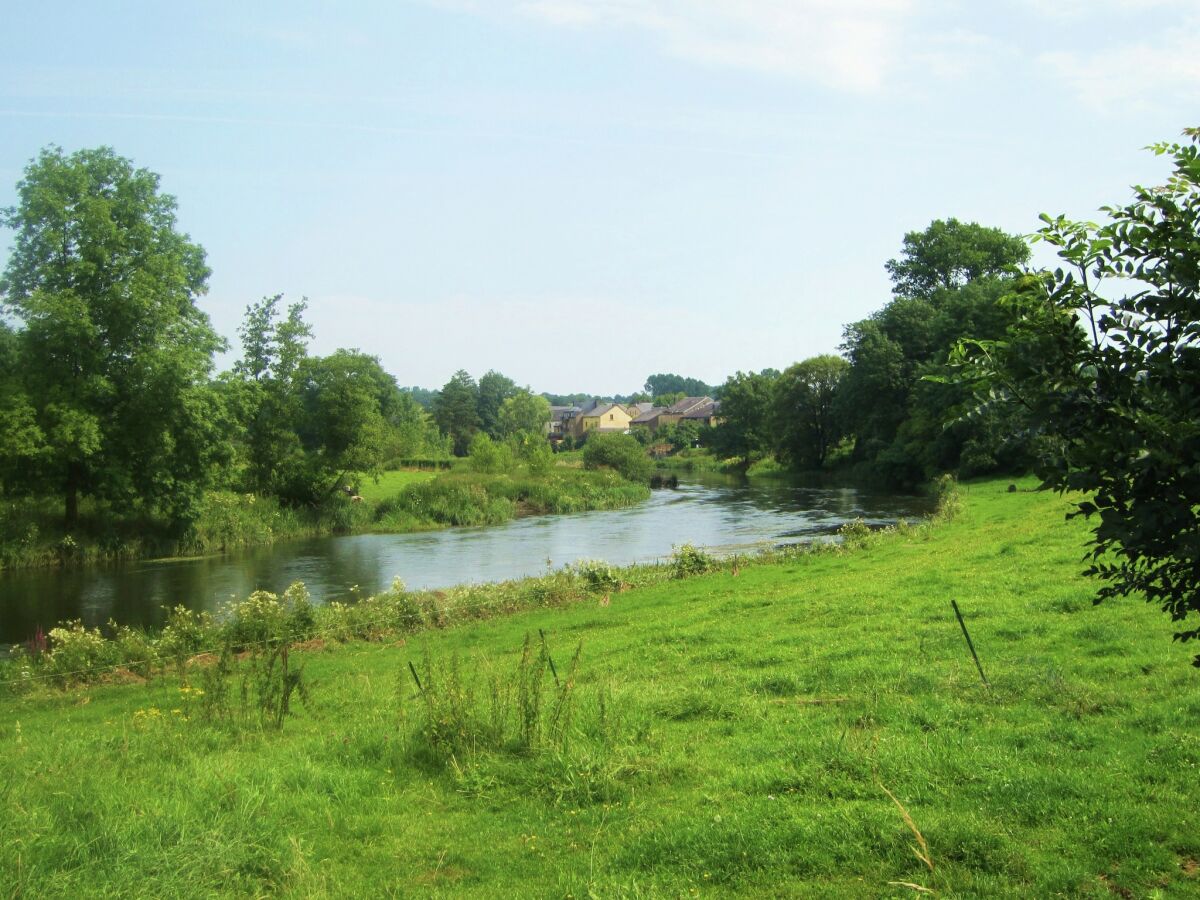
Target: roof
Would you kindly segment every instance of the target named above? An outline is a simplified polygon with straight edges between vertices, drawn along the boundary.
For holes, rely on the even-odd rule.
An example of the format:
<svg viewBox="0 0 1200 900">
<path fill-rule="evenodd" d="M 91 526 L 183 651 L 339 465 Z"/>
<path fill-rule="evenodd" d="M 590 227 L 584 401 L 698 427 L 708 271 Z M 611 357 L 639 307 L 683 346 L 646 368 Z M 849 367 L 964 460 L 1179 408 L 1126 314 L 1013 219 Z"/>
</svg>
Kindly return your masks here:
<svg viewBox="0 0 1200 900">
<path fill-rule="evenodd" d="M 632 424 L 648 424 L 665 411 L 665 407 L 657 407 L 651 406 L 650 408 L 634 418 Z"/>
<path fill-rule="evenodd" d="M 714 401 L 709 397 L 686 397 L 667 408 L 665 412 L 669 415 L 685 415 L 702 404 L 712 404 Z"/>
<path fill-rule="evenodd" d="M 681 417 L 685 419 L 706 419 L 716 415 L 719 411 L 720 406 L 719 401 L 708 400 L 707 402 L 690 410 Z"/>
</svg>

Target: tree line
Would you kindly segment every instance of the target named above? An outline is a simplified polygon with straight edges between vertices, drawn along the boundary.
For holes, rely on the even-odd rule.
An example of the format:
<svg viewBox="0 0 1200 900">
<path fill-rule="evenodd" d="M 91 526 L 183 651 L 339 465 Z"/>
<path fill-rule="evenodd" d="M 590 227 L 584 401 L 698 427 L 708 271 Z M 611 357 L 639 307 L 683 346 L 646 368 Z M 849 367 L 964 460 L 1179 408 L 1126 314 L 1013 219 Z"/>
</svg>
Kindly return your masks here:
<svg viewBox="0 0 1200 900">
<path fill-rule="evenodd" d="M 1012 321 L 1012 313 L 1001 299 L 1013 291 L 1030 251 L 1024 240 L 999 230 L 950 218 L 904 236 L 901 256 L 885 263 L 893 284 L 893 296 L 877 313 L 843 328 L 842 356 L 827 354 L 803 360 L 786 369 L 733 374 L 720 389 L 723 423 L 702 438 L 722 455 L 741 457 L 749 462 L 773 454 L 790 466 L 805 469 L 821 468 L 835 461 L 892 486 L 915 486 L 938 472 L 953 471 L 971 475 L 1027 464 L 1027 444 L 1009 425 L 1002 410 L 968 420 L 963 414 L 975 403 L 965 387 L 932 379 L 945 373 L 956 343 L 965 336 L 987 339 L 1001 336 Z"/>
<path fill-rule="evenodd" d="M 159 177 L 104 148 L 67 154 L 52 146 L 30 163 L 17 187 L 18 201 L 0 220 L 16 234 L 0 284 L 7 321 L 0 321 L 0 491 L 8 495 L 58 495 L 68 529 L 79 521 L 80 499 L 88 496 L 113 515 L 154 517 L 182 529 L 194 518 L 205 490 L 216 487 L 272 494 L 291 504 L 321 504 L 350 473 L 378 470 L 389 458 L 446 452 L 446 442 L 422 407 L 369 355 L 345 348 L 325 357 L 310 356 L 303 300 L 283 308 L 280 295 L 251 304 L 239 330 L 242 354 L 231 371 L 214 377 L 214 355 L 227 347 L 197 305 L 210 276 L 203 249 L 177 229 L 175 199 L 159 190 Z"/>
</svg>

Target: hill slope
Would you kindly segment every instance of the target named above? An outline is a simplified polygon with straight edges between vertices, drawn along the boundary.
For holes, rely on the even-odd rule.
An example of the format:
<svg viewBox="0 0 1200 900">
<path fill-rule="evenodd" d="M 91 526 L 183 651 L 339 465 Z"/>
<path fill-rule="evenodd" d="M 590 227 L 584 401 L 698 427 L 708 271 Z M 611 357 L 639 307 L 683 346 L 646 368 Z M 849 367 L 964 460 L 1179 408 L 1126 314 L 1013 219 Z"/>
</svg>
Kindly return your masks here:
<svg viewBox="0 0 1200 900">
<path fill-rule="evenodd" d="M 0 700 L 0 891 L 10 896 L 261 894 L 507 896 L 911 896 L 907 882 L 953 896 L 1138 895 L 1199 896 L 1200 678 L 1161 612 L 1138 603 L 1091 605 L 1091 586 L 1078 576 L 1085 534 L 1059 498 L 988 482 L 965 487 L 964 510 L 954 522 L 881 539 L 854 553 L 824 553 L 608 595 L 585 604 L 518 614 L 383 644 L 333 644 L 301 654 L 311 699 L 278 730 L 203 721 L 196 698 L 175 679 Z M 993 690 L 983 688 L 949 604 L 960 603 Z M 556 672 L 540 670 L 542 628 Z M 418 695 L 408 663 L 424 678 Z"/>
</svg>

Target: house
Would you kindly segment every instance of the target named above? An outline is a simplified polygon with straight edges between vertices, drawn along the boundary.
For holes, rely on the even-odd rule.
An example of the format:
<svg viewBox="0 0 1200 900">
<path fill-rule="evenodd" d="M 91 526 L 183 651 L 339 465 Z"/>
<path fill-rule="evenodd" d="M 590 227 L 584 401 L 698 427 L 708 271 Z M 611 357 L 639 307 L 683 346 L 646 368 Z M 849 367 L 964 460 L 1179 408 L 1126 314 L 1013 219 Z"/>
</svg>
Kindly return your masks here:
<svg viewBox="0 0 1200 900">
<path fill-rule="evenodd" d="M 594 431 L 623 433 L 628 431 L 632 418 L 628 410 L 616 403 L 601 403 L 593 401 L 590 405 L 585 407 L 570 420 L 570 432 L 576 439 Z"/>
<path fill-rule="evenodd" d="M 709 398 L 703 398 L 706 402 L 690 409 L 682 415 L 680 421 L 691 421 L 703 426 L 715 426 L 720 423 L 720 401 L 716 401 Z"/>
<path fill-rule="evenodd" d="M 632 423 L 655 431 L 667 425 L 676 424 L 682 420 L 695 421 L 700 425 L 717 423 L 716 412 L 720 405 L 710 397 L 687 397 L 666 408 L 653 408 L 635 418 Z"/>
<path fill-rule="evenodd" d="M 552 444 L 560 441 L 570 433 L 570 423 L 581 411 L 580 407 L 574 406 L 551 406 L 551 416 L 549 422 L 545 425 L 547 435 Z"/>
</svg>

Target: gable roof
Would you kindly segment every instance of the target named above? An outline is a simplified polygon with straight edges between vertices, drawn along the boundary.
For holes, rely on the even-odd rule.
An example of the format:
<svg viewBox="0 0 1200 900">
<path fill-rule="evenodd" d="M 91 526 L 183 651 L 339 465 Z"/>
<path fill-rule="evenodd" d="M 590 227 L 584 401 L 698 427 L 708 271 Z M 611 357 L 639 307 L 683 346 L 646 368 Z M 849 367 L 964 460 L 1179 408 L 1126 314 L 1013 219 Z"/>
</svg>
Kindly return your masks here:
<svg viewBox="0 0 1200 900">
<path fill-rule="evenodd" d="M 720 406 L 719 401 L 710 400 L 690 410 L 681 417 L 685 419 L 705 419 L 713 417 L 718 413 Z"/>
<path fill-rule="evenodd" d="M 664 407 L 657 407 L 651 406 L 650 408 L 634 418 L 631 424 L 649 424 L 667 409 Z"/>
<path fill-rule="evenodd" d="M 714 401 L 709 397 L 686 397 L 667 408 L 665 412 L 669 415 L 685 415 L 693 410 L 703 404 L 712 404 Z"/>
</svg>

